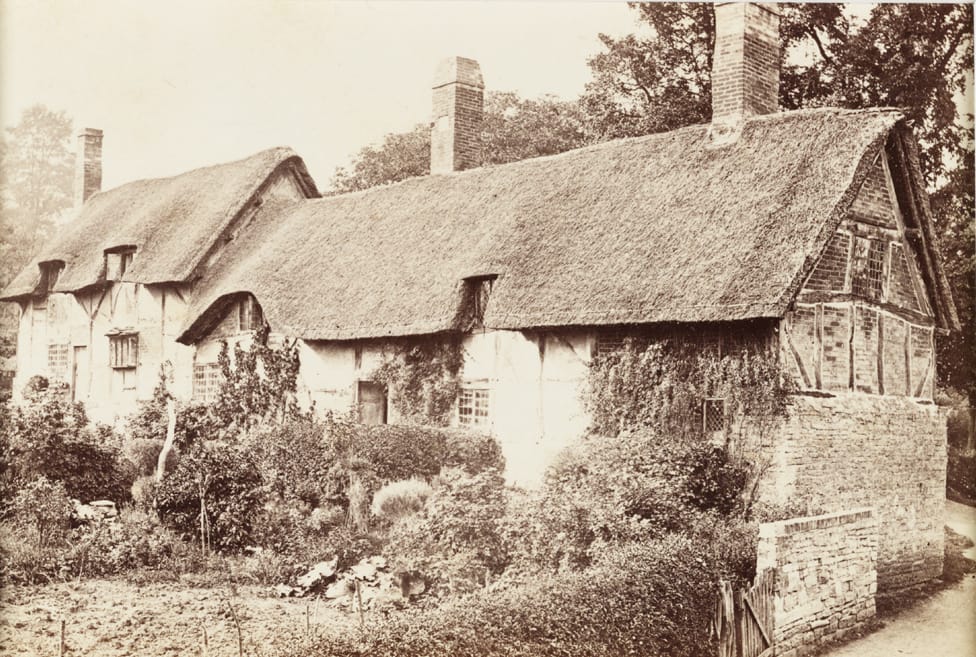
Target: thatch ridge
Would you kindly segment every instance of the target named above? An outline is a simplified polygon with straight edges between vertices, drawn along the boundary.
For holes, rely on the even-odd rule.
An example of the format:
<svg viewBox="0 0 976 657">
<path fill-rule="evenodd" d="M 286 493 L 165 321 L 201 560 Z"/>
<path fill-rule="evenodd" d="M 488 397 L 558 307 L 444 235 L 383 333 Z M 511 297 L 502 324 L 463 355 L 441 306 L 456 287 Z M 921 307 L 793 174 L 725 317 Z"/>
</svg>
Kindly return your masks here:
<svg viewBox="0 0 976 657">
<path fill-rule="evenodd" d="M 491 328 L 508 329 L 663 322 L 727 321 L 782 316 L 849 206 L 866 173 L 866 166 L 903 115 L 897 109 L 847 110 L 824 108 L 756 117 L 747 122 L 737 143 L 712 148 L 705 125 L 592 145 L 565 153 L 459 172 L 408 179 L 394 184 L 263 211 L 228 250 L 214 270 L 201 281 L 181 340 L 189 343 L 207 334 L 203 314 L 224 297 L 245 290 L 256 295 L 275 331 L 312 340 L 348 340 L 458 330 L 465 277 L 497 274 L 484 323 Z"/>
<path fill-rule="evenodd" d="M 172 177 L 138 180 L 93 195 L 74 219 L 20 272 L 0 295 L 0 300 L 15 300 L 33 294 L 40 280 L 39 263 L 58 259 L 65 263 L 54 292 L 75 292 L 104 282 L 104 250 L 127 245 L 137 246 L 136 258 L 122 280 L 146 284 L 187 281 L 212 245 L 234 220 L 260 187 L 277 170 L 285 166 L 294 171 L 310 194 L 317 196 L 318 192 L 299 156 L 290 148 L 279 146 L 233 162 L 195 169 Z"/>
</svg>

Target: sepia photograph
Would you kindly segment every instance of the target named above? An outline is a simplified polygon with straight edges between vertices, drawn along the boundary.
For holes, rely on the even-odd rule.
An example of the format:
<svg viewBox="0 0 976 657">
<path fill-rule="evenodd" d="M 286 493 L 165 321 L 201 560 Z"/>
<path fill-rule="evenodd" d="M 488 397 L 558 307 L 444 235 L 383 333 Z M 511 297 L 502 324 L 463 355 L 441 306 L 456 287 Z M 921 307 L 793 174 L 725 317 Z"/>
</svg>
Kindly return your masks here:
<svg viewBox="0 0 976 657">
<path fill-rule="evenodd" d="M 0 0 L 0 657 L 976 657 L 976 183 L 974 179 L 974 12 L 972 3 L 343 0 Z"/>
</svg>

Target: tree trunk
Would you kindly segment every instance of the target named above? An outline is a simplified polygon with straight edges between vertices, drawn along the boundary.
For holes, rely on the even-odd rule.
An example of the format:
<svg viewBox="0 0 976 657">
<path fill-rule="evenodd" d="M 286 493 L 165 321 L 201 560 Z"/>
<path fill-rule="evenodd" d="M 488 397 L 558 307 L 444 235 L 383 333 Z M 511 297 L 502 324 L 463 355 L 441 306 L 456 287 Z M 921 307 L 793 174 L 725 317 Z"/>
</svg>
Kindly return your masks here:
<svg viewBox="0 0 976 657">
<path fill-rule="evenodd" d="M 165 473 L 166 460 L 172 450 L 175 439 L 175 429 L 176 421 L 175 402 L 172 397 L 167 397 L 167 432 L 163 447 L 159 455 L 155 475 L 155 479 L 157 482 L 161 481 Z"/>
</svg>

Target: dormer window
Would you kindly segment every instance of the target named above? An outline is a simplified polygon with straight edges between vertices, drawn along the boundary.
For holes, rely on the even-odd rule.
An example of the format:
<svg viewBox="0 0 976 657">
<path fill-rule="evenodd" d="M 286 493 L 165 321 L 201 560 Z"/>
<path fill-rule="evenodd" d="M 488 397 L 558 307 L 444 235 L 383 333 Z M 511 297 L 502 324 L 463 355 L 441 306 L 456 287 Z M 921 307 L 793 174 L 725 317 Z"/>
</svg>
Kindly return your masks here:
<svg viewBox="0 0 976 657">
<path fill-rule="evenodd" d="M 239 328 L 240 331 L 254 331 L 259 330 L 263 327 L 264 321 L 262 310 L 256 299 L 252 296 L 248 295 L 246 298 L 242 299 L 238 306 Z"/>
<path fill-rule="evenodd" d="M 59 260 L 41 262 L 39 266 L 41 273 L 41 278 L 38 287 L 38 292 L 44 295 L 50 294 L 54 289 L 61 273 L 64 267 L 64 262 Z"/>
<path fill-rule="evenodd" d="M 131 268 L 135 252 L 137 247 L 131 246 L 124 246 L 111 249 L 105 250 L 105 277 L 107 281 L 120 281 L 126 272 Z"/>
<path fill-rule="evenodd" d="M 484 326 L 484 317 L 493 287 L 497 275 L 483 275 L 465 278 L 466 294 L 467 303 L 470 310 L 470 328 L 480 328 Z"/>
</svg>

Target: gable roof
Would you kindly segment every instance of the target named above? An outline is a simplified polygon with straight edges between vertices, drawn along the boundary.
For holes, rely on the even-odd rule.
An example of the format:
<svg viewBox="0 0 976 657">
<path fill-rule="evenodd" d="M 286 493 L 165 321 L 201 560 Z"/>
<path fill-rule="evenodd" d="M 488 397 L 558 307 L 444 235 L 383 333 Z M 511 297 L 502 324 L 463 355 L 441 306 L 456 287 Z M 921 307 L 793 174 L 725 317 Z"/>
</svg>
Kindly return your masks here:
<svg viewBox="0 0 976 657">
<path fill-rule="evenodd" d="M 609 142 L 553 156 L 451 174 L 414 178 L 394 185 L 262 211 L 200 284 L 181 341 L 191 342 L 206 334 L 222 304 L 238 292 L 254 293 L 274 330 L 306 339 L 339 340 L 460 330 L 464 277 L 497 275 L 484 320 L 486 327 L 505 329 L 602 324 L 721 321 L 782 316 L 853 200 L 873 160 L 902 116 L 897 110 L 814 109 L 748 119 L 737 142 L 713 148 L 704 125 L 643 137 Z"/>
<path fill-rule="evenodd" d="M 33 294 L 40 281 L 39 262 L 61 261 L 65 264 L 53 291 L 72 292 L 104 282 L 104 254 L 107 249 L 129 246 L 138 248 L 132 264 L 122 280 L 146 284 L 189 280 L 195 268 L 217 239 L 275 171 L 281 167 L 292 167 L 311 196 L 319 195 L 300 158 L 290 148 L 273 148 L 238 161 L 193 170 L 173 177 L 135 181 L 92 196 L 83 206 L 78 216 L 27 265 L 0 294 L 0 300 L 13 300 Z"/>
</svg>

